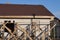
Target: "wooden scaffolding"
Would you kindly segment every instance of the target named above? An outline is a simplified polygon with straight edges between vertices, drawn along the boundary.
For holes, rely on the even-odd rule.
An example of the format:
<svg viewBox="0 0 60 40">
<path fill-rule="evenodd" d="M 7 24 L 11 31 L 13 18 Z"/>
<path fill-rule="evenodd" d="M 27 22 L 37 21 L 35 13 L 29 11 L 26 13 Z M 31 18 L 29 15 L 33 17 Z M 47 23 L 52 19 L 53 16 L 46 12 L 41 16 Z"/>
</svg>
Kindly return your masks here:
<svg viewBox="0 0 60 40">
<path fill-rule="evenodd" d="M 52 40 L 49 35 L 49 32 L 54 28 L 56 24 L 53 25 L 50 29 L 51 30 L 48 30 L 48 26 L 50 26 L 48 23 L 43 31 L 39 26 L 40 25 L 35 23 L 37 22 L 33 22 L 30 24 L 28 24 L 26 29 L 22 27 L 17 23 L 15 23 L 15 28 L 13 33 L 12 34 L 11 30 L 7 27 L 6 26 L 7 23 L 3 23 L 1 27 L 0 28 L 0 40 L 47 40 L 45 39 L 49 40 Z M 5 36 L 4 35 L 5 32 L 4 31 L 5 28 L 7 29 L 9 33 Z M 22 32 L 20 36 L 16 34 L 20 33 L 18 32 L 17 32 L 18 30 Z M 39 32 L 38 36 L 37 34 L 36 36 L 36 32 Z M 29 27 L 29 28 L 28 29 L 28 27 Z"/>
</svg>

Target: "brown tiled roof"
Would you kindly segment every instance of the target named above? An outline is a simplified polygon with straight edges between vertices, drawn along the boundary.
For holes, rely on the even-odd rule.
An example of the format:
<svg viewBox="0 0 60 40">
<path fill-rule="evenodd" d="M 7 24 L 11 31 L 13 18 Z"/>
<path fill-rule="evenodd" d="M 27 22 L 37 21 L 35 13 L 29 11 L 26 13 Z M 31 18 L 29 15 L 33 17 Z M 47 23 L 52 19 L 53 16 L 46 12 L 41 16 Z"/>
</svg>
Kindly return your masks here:
<svg viewBox="0 0 60 40">
<path fill-rule="evenodd" d="M 38 16 L 55 16 L 53 14 L 42 5 L 26 5 L 20 4 L 22 5 L 18 4 L 0 4 L 0 16 L 28 16 L 26 15 L 30 16 L 34 14 Z"/>
</svg>

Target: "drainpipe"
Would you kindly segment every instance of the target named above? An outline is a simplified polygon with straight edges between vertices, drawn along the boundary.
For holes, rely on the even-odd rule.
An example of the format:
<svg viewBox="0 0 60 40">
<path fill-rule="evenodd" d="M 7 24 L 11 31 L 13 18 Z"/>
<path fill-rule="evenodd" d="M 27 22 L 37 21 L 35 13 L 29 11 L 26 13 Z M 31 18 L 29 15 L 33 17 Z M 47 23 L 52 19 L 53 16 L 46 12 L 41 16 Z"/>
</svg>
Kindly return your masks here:
<svg viewBox="0 0 60 40">
<path fill-rule="evenodd" d="M 35 19 L 35 14 L 33 14 L 33 19 Z"/>
</svg>

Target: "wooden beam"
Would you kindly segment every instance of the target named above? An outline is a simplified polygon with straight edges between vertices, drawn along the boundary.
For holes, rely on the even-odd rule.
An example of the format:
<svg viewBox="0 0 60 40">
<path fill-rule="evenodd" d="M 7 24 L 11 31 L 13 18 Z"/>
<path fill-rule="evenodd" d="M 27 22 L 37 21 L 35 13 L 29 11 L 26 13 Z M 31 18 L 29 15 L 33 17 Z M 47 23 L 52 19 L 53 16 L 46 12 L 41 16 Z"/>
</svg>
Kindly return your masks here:
<svg viewBox="0 0 60 40">
<path fill-rule="evenodd" d="M 0 18 L 16 18 L 14 19 L 19 18 L 34 18 L 34 16 L 0 16 Z M 51 18 L 55 16 L 53 16 L 35 16 L 35 18 Z"/>
</svg>

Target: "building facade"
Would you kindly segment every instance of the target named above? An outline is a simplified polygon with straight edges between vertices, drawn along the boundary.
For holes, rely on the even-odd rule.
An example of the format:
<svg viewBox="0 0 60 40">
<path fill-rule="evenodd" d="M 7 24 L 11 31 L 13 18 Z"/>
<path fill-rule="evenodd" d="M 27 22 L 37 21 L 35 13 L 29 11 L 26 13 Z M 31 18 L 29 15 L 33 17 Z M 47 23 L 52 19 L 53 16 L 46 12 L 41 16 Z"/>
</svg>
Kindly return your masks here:
<svg viewBox="0 0 60 40">
<path fill-rule="evenodd" d="M 26 29 L 26 31 L 27 29 L 30 34 L 31 31 L 30 30 L 34 27 L 31 27 L 34 22 L 34 25 L 38 25 L 37 26 L 35 30 L 38 30 L 40 27 L 40 30 L 38 31 L 36 31 L 36 35 L 35 36 L 39 38 L 40 36 L 39 37 L 41 30 L 45 30 L 43 29 L 48 28 L 49 31 L 51 27 L 50 22 L 53 21 L 55 16 L 46 8 L 42 5 L 27 5 L 13 4 L 0 4 L 0 24 L 3 24 L 5 20 L 6 21 L 10 21 L 13 22 L 14 21 L 20 25 L 21 27 Z M 18 35 L 19 36 L 24 32 L 18 31 L 19 32 Z M 50 32 L 47 34 L 50 35 Z M 44 34 L 44 36 L 45 36 L 45 35 Z"/>
</svg>

